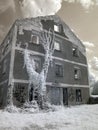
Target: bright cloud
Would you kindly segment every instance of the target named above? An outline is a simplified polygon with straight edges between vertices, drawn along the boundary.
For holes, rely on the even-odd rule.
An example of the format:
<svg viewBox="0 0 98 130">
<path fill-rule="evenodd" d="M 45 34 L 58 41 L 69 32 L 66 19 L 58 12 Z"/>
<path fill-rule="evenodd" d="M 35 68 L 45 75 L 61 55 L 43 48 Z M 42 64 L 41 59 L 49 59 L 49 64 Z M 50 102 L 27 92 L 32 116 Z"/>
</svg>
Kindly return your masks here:
<svg viewBox="0 0 98 130">
<path fill-rule="evenodd" d="M 98 71 L 98 57 L 96 57 L 94 56 L 92 60 L 90 62 L 92 69 L 93 69 Z"/>
<path fill-rule="evenodd" d="M 16 15 L 20 10 L 20 15 L 22 10 L 22 13 L 23 17 L 35 17 L 40 16 L 53 15 L 58 12 L 58 11 L 61 7 L 62 0 L 0 0 L 0 14 L 6 11 L 7 11 L 7 9 L 11 8 L 12 10 L 16 12 Z"/>
<path fill-rule="evenodd" d="M 98 0 L 63 0 L 68 2 L 71 3 L 76 2 L 80 3 L 83 7 L 87 9 L 91 6 L 95 4 L 98 4 Z"/>
<path fill-rule="evenodd" d="M 33 17 L 42 16 L 49 15 L 53 15 L 61 8 L 61 4 L 62 0 L 22 0 L 24 1 L 20 2 L 20 7 L 22 11 L 23 16 L 26 17 Z"/>
<path fill-rule="evenodd" d="M 12 24 L 14 20 L 18 18 L 35 17 L 40 16 L 53 15 L 58 12 L 59 9 L 61 8 L 62 0 L 0 0 L 0 44 L 3 39 L 5 35 L 8 31 L 9 27 L 9 23 Z M 4 24 L 2 28 L 1 25 L 3 24 Z M 4 18 L 4 22 L 2 19 L 2 18 Z M 6 18 L 7 21 L 5 21 Z M 8 14 L 9 12 L 9 16 Z"/>
<path fill-rule="evenodd" d="M 94 47 L 94 44 L 86 41 L 87 42 L 83 42 L 83 44 L 87 47 Z"/>
<path fill-rule="evenodd" d="M 82 7 L 88 8 L 95 3 L 94 2 L 93 0 L 79 0 L 77 0 L 81 2 L 80 3 L 84 6 Z"/>
</svg>

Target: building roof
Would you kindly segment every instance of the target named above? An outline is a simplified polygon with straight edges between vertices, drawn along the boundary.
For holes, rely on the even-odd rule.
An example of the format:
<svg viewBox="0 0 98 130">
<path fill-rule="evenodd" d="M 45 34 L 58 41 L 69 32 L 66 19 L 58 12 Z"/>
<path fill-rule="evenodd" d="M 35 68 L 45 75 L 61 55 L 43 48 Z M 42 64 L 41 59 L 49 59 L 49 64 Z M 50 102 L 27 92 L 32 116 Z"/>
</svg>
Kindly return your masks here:
<svg viewBox="0 0 98 130">
<path fill-rule="evenodd" d="M 55 23 L 60 24 L 63 26 L 63 30 L 65 34 L 65 37 L 66 35 L 68 39 L 65 39 L 76 45 L 77 47 L 78 45 L 78 49 L 82 52 L 81 53 L 85 55 L 85 47 L 81 41 L 80 40 L 70 28 L 66 23 L 63 23 L 65 22 L 61 20 L 59 16 L 55 15 L 50 15 L 48 16 L 42 16 L 34 18 L 30 18 L 20 19 L 16 20 L 15 22 L 13 26 L 14 26 L 14 25 L 19 26 L 19 25 L 24 26 L 25 30 L 27 28 L 32 29 L 32 25 L 34 30 L 34 27 L 36 31 L 36 29 L 41 30 L 42 30 L 43 27 L 42 26 L 41 20 L 53 20 Z"/>
<path fill-rule="evenodd" d="M 85 47 L 81 41 L 70 28 L 66 23 L 63 23 L 65 22 L 61 20 L 59 16 L 55 15 L 52 15 L 48 16 L 42 16 L 34 18 L 29 18 L 18 20 L 17 19 L 16 24 L 20 25 L 18 24 L 23 25 L 28 24 L 30 25 L 28 26 L 33 25 L 36 27 L 40 27 L 40 30 L 42 28 L 41 21 L 42 20 L 54 20 L 54 22 L 56 22 L 58 24 L 62 24 L 63 25 L 63 29 L 65 34 L 68 38 L 68 40 L 77 46 L 78 46 L 79 50 L 85 55 Z"/>
</svg>

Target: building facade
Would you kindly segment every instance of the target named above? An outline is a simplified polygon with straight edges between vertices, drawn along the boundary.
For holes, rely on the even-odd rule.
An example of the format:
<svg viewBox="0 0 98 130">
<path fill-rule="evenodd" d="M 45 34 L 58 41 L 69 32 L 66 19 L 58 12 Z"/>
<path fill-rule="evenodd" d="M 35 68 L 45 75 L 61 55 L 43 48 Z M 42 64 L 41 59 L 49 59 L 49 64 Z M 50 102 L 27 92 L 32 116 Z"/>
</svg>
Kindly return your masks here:
<svg viewBox="0 0 98 130">
<path fill-rule="evenodd" d="M 49 101 L 51 104 L 60 105 L 60 104 L 65 105 L 71 105 L 82 104 L 87 103 L 87 102 L 89 98 L 89 91 L 88 70 L 85 47 L 75 34 L 72 31 L 59 17 L 54 15 L 54 16 L 41 17 L 19 20 L 17 20 L 13 25 L 8 34 L 1 45 L 0 46 L 0 105 L 1 107 L 6 106 L 7 100 L 7 95 L 9 86 L 12 85 L 13 87 L 13 101 L 16 106 L 20 106 L 26 101 L 28 88 L 29 80 L 28 74 L 25 66 L 24 65 L 24 53 L 23 53 L 27 44 L 28 44 L 28 50 L 30 54 L 30 56 L 34 59 L 37 73 L 41 71 L 44 60 L 44 50 L 41 44 L 39 43 L 41 42 L 40 35 L 41 31 L 49 31 L 49 28 L 50 29 L 54 30 L 55 36 L 55 40 L 54 45 L 55 49 L 54 51 L 52 65 L 49 66 L 49 69 L 47 77 L 47 93 Z M 32 101 L 32 95 L 33 87 L 31 87 L 29 100 Z"/>
</svg>

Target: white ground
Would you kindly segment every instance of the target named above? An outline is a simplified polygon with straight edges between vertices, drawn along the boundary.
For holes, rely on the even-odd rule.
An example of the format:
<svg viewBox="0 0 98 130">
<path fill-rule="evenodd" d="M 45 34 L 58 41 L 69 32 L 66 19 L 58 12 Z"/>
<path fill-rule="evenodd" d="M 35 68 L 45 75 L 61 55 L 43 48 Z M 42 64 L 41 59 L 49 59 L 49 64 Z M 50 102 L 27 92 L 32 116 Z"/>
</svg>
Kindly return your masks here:
<svg viewBox="0 0 98 130">
<path fill-rule="evenodd" d="M 61 107 L 58 108 L 58 111 L 53 112 L 49 112 L 45 113 L 41 112 L 32 114 L 28 113 L 9 113 L 4 111 L 0 111 L 0 130 L 98 130 L 98 105 L 84 105 L 80 106 L 77 106 L 65 108 Z"/>
</svg>

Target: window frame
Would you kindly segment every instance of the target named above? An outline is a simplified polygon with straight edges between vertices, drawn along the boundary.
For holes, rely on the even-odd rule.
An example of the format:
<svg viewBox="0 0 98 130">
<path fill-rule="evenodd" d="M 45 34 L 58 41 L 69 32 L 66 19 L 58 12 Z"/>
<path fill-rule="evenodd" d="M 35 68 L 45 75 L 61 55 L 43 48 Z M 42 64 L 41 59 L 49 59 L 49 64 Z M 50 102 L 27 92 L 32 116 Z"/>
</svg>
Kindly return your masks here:
<svg viewBox="0 0 98 130">
<path fill-rule="evenodd" d="M 56 77 L 64 77 L 64 68 L 62 64 L 57 63 L 55 64 L 55 75 Z M 61 68 L 56 68 L 57 66 Z M 59 71 L 57 72 L 57 71 Z M 58 69 L 58 70 L 57 70 Z M 60 70 L 61 69 L 61 70 Z"/>
<path fill-rule="evenodd" d="M 79 57 L 79 51 L 78 47 L 74 46 L 72 48 L 72 53 L 73 57 Z"/>
<path fill-rule="evenodd" d="M 31 42 L 33 44 L 39 45 L 39 36 L 37 35 L 32 34 L 31 37 L 30 43 Z M 35 40 L 33 42 L 33 37 L 34 37 L 38 38 L 36 40 L 38 42 L 35 42 Z"/>
<path fill-rule="evenodd" d="M 54 24 L 54 31 L 60 33 L 61 31 L 61 25 L 57 24 Z"/>
<path fill-rule="evenodd" d="M 76 102 L 82 102 L 82 90 L 80 89 L 76 89 Z M 79 95 L 79 93 L 80 93 L 80 94 Z"/>
<path fill-rule="evenodd" d="M 61 51 L 61 46 L 60 42 L 56 41 L 54 43 L 54 50 L 59 51 Z M 56 48 L 56 45 L 57 43 L 57 47 L 59 44 L 59 50 L 58 47 Z"/>
<path fill-rule="evenodd" d="M 74 79 L 76 80 L 80 80 L 81 78 L 81 71 L 79 67 L 74 67 Z M 75 72 L 76 71 L 78 72 Z"/>
</svg>

